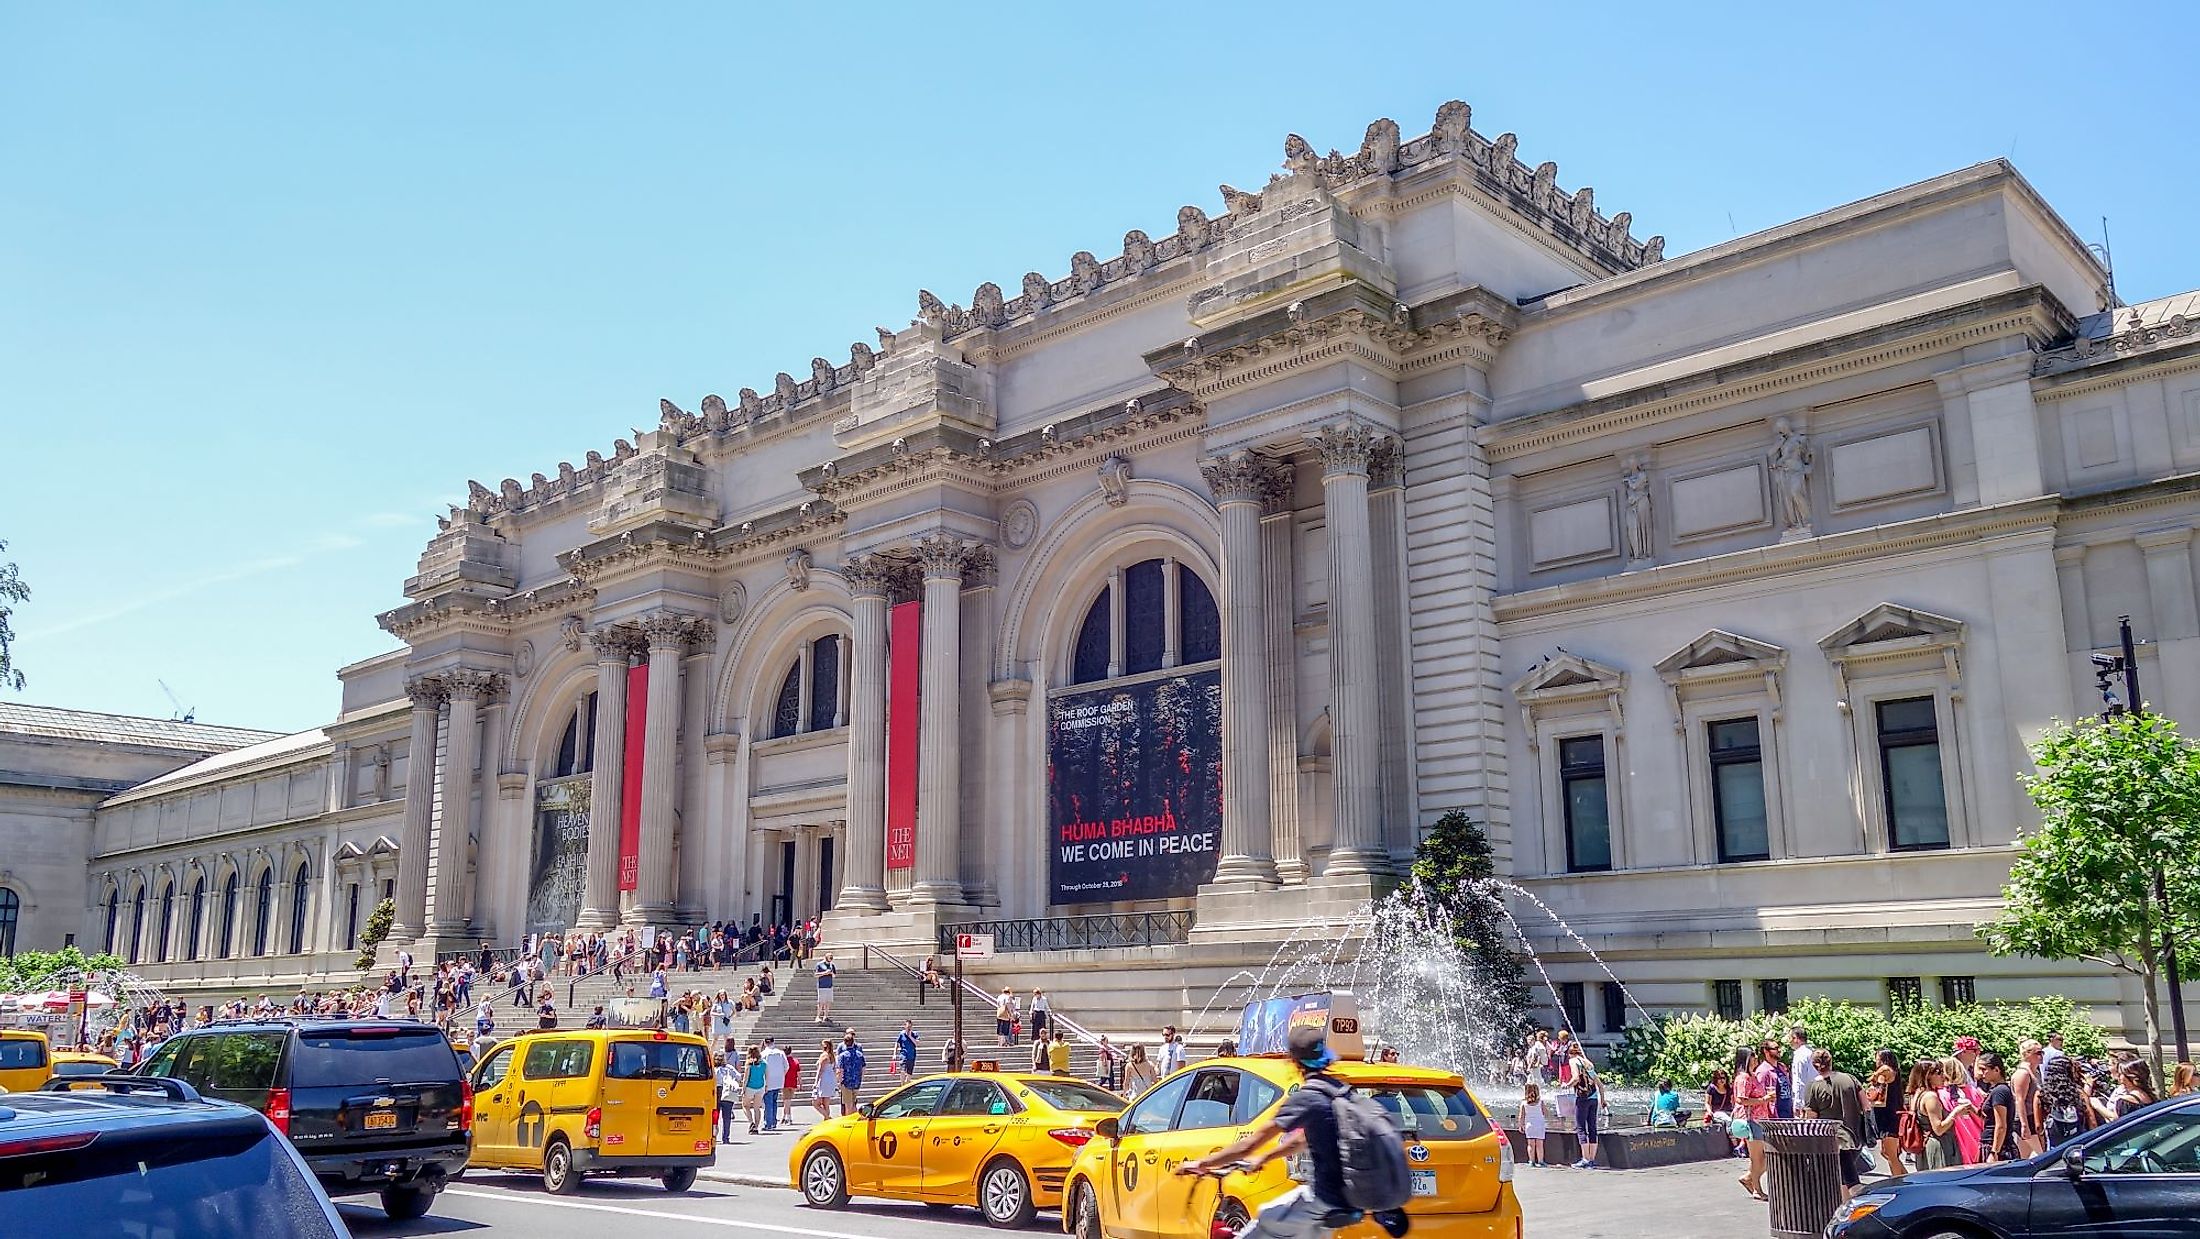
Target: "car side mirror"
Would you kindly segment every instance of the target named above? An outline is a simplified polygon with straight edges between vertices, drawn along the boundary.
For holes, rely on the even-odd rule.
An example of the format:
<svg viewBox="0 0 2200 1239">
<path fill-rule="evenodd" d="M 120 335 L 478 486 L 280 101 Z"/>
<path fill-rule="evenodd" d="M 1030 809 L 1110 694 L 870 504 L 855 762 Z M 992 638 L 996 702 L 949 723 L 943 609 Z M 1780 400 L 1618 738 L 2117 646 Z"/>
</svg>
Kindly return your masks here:
<svg viewBox="0 0 2200 1239">
<path fill-rule="evenodd" d="M 861 1117 L 868 1120 L 875 1117 L 875 1109 L 873 1104 L 867 1102 L 859 1105 L 857 1112 Z"/>
<path fill-rule="evenodd" d="M 1119 1120 L 1113 1116 L 1100 1118 L 1094 1125 L 1093 1131 L 1094 1137 L 1112 1140 L 1117 1138 L 1120 1129 Z"/>
<path fill-rule="evenodd" d="M 2085 1156 L 2083 1148 L 2071 1148 L 2064 1151 L 2061 1159 L 2067 1177 L 2074 1181 L 2083 1178 L 2085 1165 Z"/>
</svg>

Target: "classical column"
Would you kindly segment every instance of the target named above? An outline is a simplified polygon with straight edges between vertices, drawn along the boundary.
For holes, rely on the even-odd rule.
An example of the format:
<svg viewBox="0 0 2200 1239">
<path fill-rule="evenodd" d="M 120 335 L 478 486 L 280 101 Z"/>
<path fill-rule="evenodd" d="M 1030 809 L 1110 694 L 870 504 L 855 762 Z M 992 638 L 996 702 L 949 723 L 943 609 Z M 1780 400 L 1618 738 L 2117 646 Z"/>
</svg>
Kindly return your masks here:
<svg viewBox="0 0 2200 1239">
<path fill-rule="evenodd" d="M 579 927 L 604 929 L 619 923 L 620 903 L 618 884 L 619 836 L 624 772 L 626 701 L 632 634 L 622 629 L 597 629 L 588 637 L 596 653 L 598 677 L 589 812 L 589 830 L 582 907 L 577 919 Z"/>
<path fill-rule="evenodd" d="M 1303 882 L 1307 873 L 1302 847 L 1299 814 L 1299 739 L 1297 705 L 1296 571 L 1293 564 L 1296 520 L 1291 491 L 1292 479 L 1287 467 L 1278 471 L 1277 488 L 1263 508 L 1265 609 L 1269 687 L 1268 758 L 1270 785 L 1270 843 L 1280 878 L 1286 884 Z"/>
<path fill-rule="evenodd" d="M 1242 450 L 1202 463 L 1201 471 L 1219 506 L 1222 526 L 1223 736 L 1221 855 L 1214 880 L 1218 885 L 1267 886 L 1277 882 L 1270 835 L 1270 788 L 1267 755 L 1269 722 L 1268 641 L 1265 627 L 1261 524 L 1264 505 L 1275 484 L 1275 466 L 1263 455 Z"/>
<path fill-rule="evenodd" d="M 1385 840 L 1394 864 L 1410 864 L 1415 841 L 1412 834 L 1413 802 L 1408 766 L 1408 732 L 1412 691 L 1404 647 L 1403 494 L 1404 455 L 1394 440 L 1381 445 L 1371 459 L 1368 506 L 1371 530 L 1376 672 L 1378 676 L 1380 788 Z"/>
<path fill-rule="evenodd" d="M 677 774 L 677 738 L 681 717 L 681 660 L 694 633 L 695 619 L 682 613 L 660 612 L 643 622 L 648 652 L 648 667 L 641 814 L 639 883 L 630 919 L 639 923 L 666 922 L 674 918 L 676 888 L 673 867 L 676 826 Z"/>
<path fill-rule="evenodd" d="M 919 539 L 916 549 L 923 576 L 919 759 L 916 859 L 910 898 L 914 904 L 959 905 L 964 897 L 960 879 L 961 738 L 960 723 L 960 595 L 964 577 L 982 548 L 944 532 Z"/>
<path fill-rule="evenodd" d="M 409 744 L 405 795 L 394 896 L 393 940 L 404 942 L 419 938 L 426 931 L 426 896 L 436 778 L 436 736 L 444 689 L 440 678 L 422 677 L 408 681 L 405 689 L 412 702 L 412 724 Z M 210 891 L 210 902 L 218 898 L 218 891 Z"/>
<path fill-rule="evenodd" d="M 1334 802 L 1333 844 L 1326 871 L 1331 876 L 1357 876 L 1385 873 L 1390 867 L 1381 814 L 1380 720 L 1372 540 L 1368 496 L 1370 458 L 1386 441 L 1362 422 L 1341 421 L 1308 438 L 1322 458 L 1325 513 L 1329 547 L 1328 659 L 1330 668 Z"/>
<path fill-rule="evenodd" d="M 847 678 L 848 751 L 846 856 L 842 863 L 844 879 L 836 905 L 851 912 L 884 912 L 889 906 L 884 884 L 884 842 L 887 668 L 887 592 L 892 566 L 875 554 L 851 559 L 843 573 L 853 600 L 853 650 Z"/>
<path fill-rule="evenodd" d="M 479 707 L 482 699 L 494 693 L 499 678 L 491 674 L 461 671 L 443 677 L 449 700 L 448 736 L 441 776 L 442 812 L 436 838 L 431 925 L 434 933 L 448 935 L 463 932 L 466 916 L 466 886 L 467 846 L 473 820 L 474 776 L 479 753 Z"/>
</svg>

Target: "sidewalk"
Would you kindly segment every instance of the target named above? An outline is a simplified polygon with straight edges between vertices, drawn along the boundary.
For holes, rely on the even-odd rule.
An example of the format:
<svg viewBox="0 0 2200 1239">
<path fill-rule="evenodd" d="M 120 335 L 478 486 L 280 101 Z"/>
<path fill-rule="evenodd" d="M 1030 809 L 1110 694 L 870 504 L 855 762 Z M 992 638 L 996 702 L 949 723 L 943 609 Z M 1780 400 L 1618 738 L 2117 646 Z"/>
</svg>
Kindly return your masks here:
<svg viewBox="0 0 2200 1239">
<path fill-rule="evenodd" d="M 733 1143 L 717 1145 L 715 1164 L 698 1172 L 701 1180 L 746 1186 L 792 1189 L 788 1166 L 797 1138 L 816 1121 L 812 1113 L 807 1120 L 766 1134 L 748 1135 L 745 1122 L 737 1122 Z"/>
</svg>

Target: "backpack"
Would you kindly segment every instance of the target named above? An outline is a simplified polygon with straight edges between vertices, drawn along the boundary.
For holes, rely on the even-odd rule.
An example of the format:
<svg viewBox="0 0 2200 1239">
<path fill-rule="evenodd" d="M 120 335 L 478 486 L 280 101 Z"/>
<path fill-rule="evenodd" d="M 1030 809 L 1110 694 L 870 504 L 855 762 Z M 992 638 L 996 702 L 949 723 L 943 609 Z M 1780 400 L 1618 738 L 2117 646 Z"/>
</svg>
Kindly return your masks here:
<svg viewBox="0 0 2200 1239">
<path fill-rule="evenodd" d="M 1926 1144 L 1923 1127 L 1914 1111 L 1906 1108 L 1898 1115 L 1898 1145 L 1902 1153 L 1921 1156 L 1924 1152 Z"/>
<path fill-rule="evenodd" d="M 1412 1177 L 1405 1157 L 1404 1138 L 1387 1111 L 1372 1099 L 1336 1082 L 1325 1082 L 1337 1133 L 1345 1197 L 1344 1205 L 1368 1213 L 1403 1208 L 1412 1197 Z"/>
</svg>

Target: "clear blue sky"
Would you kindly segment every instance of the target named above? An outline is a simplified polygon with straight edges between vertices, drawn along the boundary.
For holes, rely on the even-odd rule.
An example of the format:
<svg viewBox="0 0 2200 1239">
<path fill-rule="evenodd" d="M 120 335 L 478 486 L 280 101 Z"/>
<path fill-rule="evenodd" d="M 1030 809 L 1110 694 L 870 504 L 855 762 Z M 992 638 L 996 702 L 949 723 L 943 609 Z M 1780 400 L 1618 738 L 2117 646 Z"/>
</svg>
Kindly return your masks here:
<svg viewBox="0 0 2200 1239">
<path fill-rule="evenodd" d="M 2191 6 L 1923 5 L 1594 7 L 1384 3 L 950 6 L 0 3 L 0 532 L 36 593 L 15 619 L 30 701 L 165 715 L 164 678 L 204 721 L 297 729 L 333 716 L 338 665 L 392 648 L 372 617 L 395 602 L 443 503 L 463 498 L 465 481 L 545 471 L 656 417 L 656 402 L 759 387 L 913 316 L 919 286 L 964 303 L 979 281 L 1063 274 L 1075 249 L 1114 254 L 1126 228 L 1167 232 L 1181 203 L 1220 211 L 1217 182 L 1257 185 L 1278 162 L 1285 132 L 1349 150 L 1381 114 L 1417 135 L 1446 98 L 1466 99 L 1482 132 L 1516 131 L 1528 163 L 1550 160 L 1676 254 L 2003 154 L 2089 239 L 2107 213 L 2127 300 L 2200 287 L 2192 92 L 2200 26 Z"/>
</svg>

